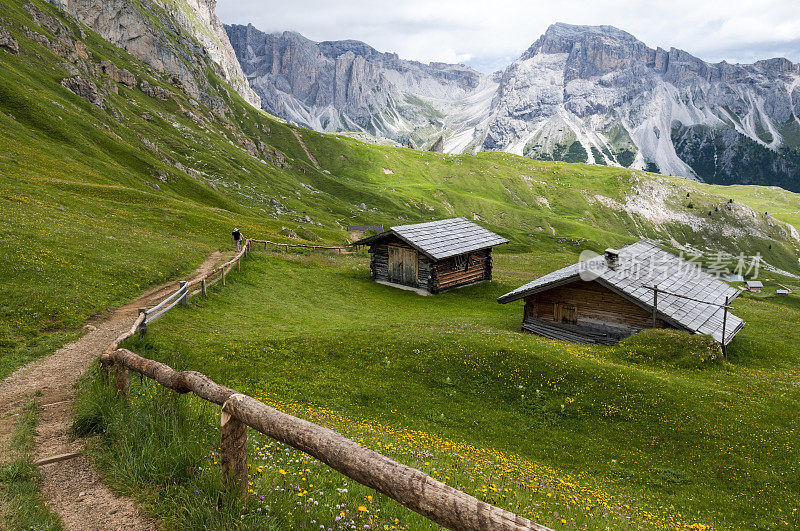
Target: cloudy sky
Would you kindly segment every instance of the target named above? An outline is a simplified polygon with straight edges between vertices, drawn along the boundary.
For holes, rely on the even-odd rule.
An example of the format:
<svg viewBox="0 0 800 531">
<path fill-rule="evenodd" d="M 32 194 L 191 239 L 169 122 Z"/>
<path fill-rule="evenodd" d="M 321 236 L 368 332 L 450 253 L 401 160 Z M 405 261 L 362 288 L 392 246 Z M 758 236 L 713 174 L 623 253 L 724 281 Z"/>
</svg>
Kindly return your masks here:
<svg viewBox="0 0 800 531">
<path fill-rule="evenodd" d="M 405 59 L 466 63 L 487 73 L 504 67 L 529 47 L 550 24 L 557 21 L 576 24 L 613 25 L 631 33 L 651 47 L 678 47 L 708 61 L 751 62 L 759 59 L 782 56 L 800 63 L 800 8 L 797 0 L 674 0 L 668 2 L 605 0 L 577 0 L 562 2 L 545 2 L 538 0 L 406 0 L 402 1 L 366 0 L 296 0 L 218 0 L 217 13 L 224 23 L 252 24 L 265 31 L 295 30 L 316 41 L 348 39 L 362 40 L 381 51 L 393 51 Z"/>
</svg>

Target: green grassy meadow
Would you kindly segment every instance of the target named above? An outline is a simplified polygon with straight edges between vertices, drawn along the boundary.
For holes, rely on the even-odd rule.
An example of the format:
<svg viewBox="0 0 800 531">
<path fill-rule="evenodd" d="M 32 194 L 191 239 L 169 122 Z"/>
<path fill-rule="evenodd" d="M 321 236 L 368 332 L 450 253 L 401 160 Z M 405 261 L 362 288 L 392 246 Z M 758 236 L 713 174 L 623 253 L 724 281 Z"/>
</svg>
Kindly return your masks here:
<svg viewBox="0 0 800 531">
<path fill-rule="evenodd" d="M 0 377 L 68 340 L 83 322 L 140 294 L 146 287 L 186 274 L 214 249 L 227 247 L 230 231 L 237 225 L 246 235 L 280 241 L 341 243 L 347 239 L 346 225 L 364 223 L 398 224 L 464 215 L 511 239 L 516 252 L 564 253 L 580 246 L 600 250 L 648 237 L 672 245 L 675 241 L 703 252 L 760 253 L 774 266 L 797 272 L 797 241 L 769 217 L 726 208 L 731 198 L 762 211 L 772 202 L 783 212 L 800 212 L 800 196 L 773 188 L 712 186 L 620 168 L 536 161 L 502 153 L 454 156 L 366 144 L 340 135 L 329 135 L 298 129 L 248 106 L 210 71 L 204 72 L 230 110 L 223 117 L 166 82 L 163 76 L 85 28 L 83 39 L 76 23 L 42 0 L 30 3 L 65 27 L 89 52 L 89 62 L 108 61 L 171 93 L 166 102 L 97 75 L 80 74 L 97 84 L 106 102 L 102 109 L 60 86 L 72 66 L 50 48 L 27 36 L 34 32 L 55 42 L 59 39 L 50 28 L 35 24 L 20 0 L 3 0 L 3 23 L 19 42 L 20 55 L 0 54 L 0 260 Z M 631 197 L 649 201 L 653 186 L 664 195 L 664 202 L 628 212 L 620 203 Z M 313 165 L 292 131 L 298 131 L 320 165 Z M 246 148 L 261 142 L 265 147 L 253 154 Z M 786 222 L 800 224 L 796 214 L 785 214 Z M 647 212 L 672 213 L 661 219 Z M 284 166 L 268 161 L 283 156 Z"/>
<path fill-rule="evenodd" d="M 795 477 L 800 448 L 796 442 L 798 395 L 795 385 L 799 352 L 784 347 L 798 342 L 798 332 L 775 322 L 776 314 L 791 323 L 800 319 L 800 303 L 796 295 L 780 299 L 769 293 L 741 296 L 733 310 L 749 323 L 732 344 L 726 361 L 706 338 L 672 331 L 647 331 L 612 347 L 574 345 L 520 333 L 521 304 L 498 305 L 495 298 L 528 278 L 571 261 L 571 256 L 496 254 L 496 280 L 428 297 L 371 283 L 366 256 L 252 254 L 232 283 L 151 325 L 146 338 L 130 341 L 135 351 L 180 369 L 198 369 L 220 382 L 277 407 L 326 426 L 477 496 L 557 529 L 640 527 L 742 529 L 778 529 L 798 526 L 800 493 Z M 232 525 L 238 520 L 279 529 L 357 524 L 415 529 L 432 527 L 428 522 L 294 451 L 251 432 L 251 500 L 245 509 L 233 508 L 221 519 L 217 507 L 217 409 L 164 392 L 149 383 L 135 384 L 130 407 L 89 387 L 84 400 L 112 411 L 94 449 L 112 479 L 169 522 L 183 522 L 180 510 L 191 513 L 195 525 Z M 203 440 L 190 459 L 181 454 L 169 470 L 181 469 L 180 475 L 148 475 L 150 459 L 168 460 L 159 441 L 137 444 L 158 420 L 176 408 L 193 419 L 190 432 Z M 144 485 L 179 492 L 180 508 L 145 492 Z M 89 406 L 85 418 L 104 417 Z"/>
</svg>

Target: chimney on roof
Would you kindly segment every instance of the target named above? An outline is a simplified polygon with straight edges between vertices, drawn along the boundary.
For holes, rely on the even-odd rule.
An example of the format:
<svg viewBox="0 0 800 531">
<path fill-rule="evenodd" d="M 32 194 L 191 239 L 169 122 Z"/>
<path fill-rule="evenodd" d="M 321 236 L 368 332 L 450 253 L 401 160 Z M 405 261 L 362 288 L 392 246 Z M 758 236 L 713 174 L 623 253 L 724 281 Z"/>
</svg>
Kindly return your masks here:
<svg viewBox="0 0 800 531">
<path fill-rule="evenodd" d="M 605 250 L 604 255 L 607 266 L 612 269 L 616 269 L 619 262 L 619 251 L 615 249 L 609 248 Z"/>
</svg>

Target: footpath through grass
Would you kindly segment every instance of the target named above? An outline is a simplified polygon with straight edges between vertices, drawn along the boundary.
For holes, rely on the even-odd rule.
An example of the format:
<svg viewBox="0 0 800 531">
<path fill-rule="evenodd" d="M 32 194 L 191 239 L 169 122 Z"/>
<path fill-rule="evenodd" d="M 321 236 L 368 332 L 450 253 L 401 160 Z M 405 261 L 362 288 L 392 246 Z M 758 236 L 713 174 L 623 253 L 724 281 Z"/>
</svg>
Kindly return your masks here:
<svg viewBox="0 0 800 531">
<path fill-rule="evenodd" d="M 59 517 L 46 507 L 41 496 L 39 485 L 41 477 L 37 467 L 32 462 L 32 453 L 34 444 L 36 427 L 38 423 L 38 404 L 34 397 L 24 406 L 16 419 L 16 424 L 11 440 L 9 457 L 0 468 L 0 494 L 2 498 L 2 515 L 3 529 L 17 529 L 51 531 L 58 531 L 62 529 Z"/>
<path fill-rule="evenodd" d="M 707 339 L 671 331 L 647 331 L 613 347 L 580 346 L 518 333 L 521 305 L 498 305 L 494 298 L 522 282 L 575 259 L 567 254 L 496 255 L 496 280 L 428 298 L 369 282 L 366 256 L 253 254 L 225 288 L 215 287 L 207 299 L 195 298 L 189 308 L 175 311 L 151 326 L 147 337 L 128 346 L 179 369 L 200 370 L 217 381 L 277 407 L 326 426 L 476 496 L 556 528 L 659 527 L 788 528 L 800 525 L 800 487 L 795 479 L 800 452 L 796 439 L 799 394 L 796 388 L 799 332 L 783 323 L 800 322 L 800 304 L 795 296 L 777 299 L 773 292 L 737 300 L 734 311 L 748 322 L 723 362 Z M 110 479 L 176 525 L 267 526 L 278 528 L 427 528 L 430 523 L 285 446 L 251 434 L 251 502 L 245 507 L 219 505 L 218 410 L 133 378 L 131 405 L 122 404 L 95 384 L 86 384 L 78 421 L 100 435 L 93 450 Z"/>
</svg>

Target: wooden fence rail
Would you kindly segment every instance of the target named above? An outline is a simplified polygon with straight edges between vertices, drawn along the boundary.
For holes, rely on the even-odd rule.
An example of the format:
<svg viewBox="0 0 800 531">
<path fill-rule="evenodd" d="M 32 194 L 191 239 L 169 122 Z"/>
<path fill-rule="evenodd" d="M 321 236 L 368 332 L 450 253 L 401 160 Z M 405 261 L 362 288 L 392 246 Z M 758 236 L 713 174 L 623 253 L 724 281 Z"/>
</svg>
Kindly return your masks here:
<svg viewBox="0 0 800 531">
<path fill-rule="evenodd" d="M 263 244 L 265 251 L 268 244 L 278 247 L 283 247 L 286 251 L 290 248 L 302 248 L 316 250 L 337 250 L 340 254 L 343 252 L 347 252 L 358 248 L 351 245 L 341 246 L 323 246 L 299 244 L 293 244 L 273 242 L 268 240 L 250 240 L 252 243 Z"/>
<path fill-rule="evenodd" d="M 182 394 L 190 392 L 207 401 L 221 406 L 221 464 L 223 484 L 238 495 L 246 495 L 248 482 L 247 463 L 247 426 L 261 433 L 314 457 L 353 480 L 384 494 L 417 513 L 448 529 L 474 531 L 485 530 L 518 531 L 524 530 L 551 531 L 545 527 L 513 513 L 487 503 L 436 480 L 424 473 L 362 446 L 329 429 L 277 410 L 255 399 L 219 384 L 203 374 L 193 371 L 176 371 L 165 364 L 142 357 L 128 350 L 118 348 L 121 343 L 144 328 L 153 309 L 140 308 L 138 316 L 130 329 L 112 342 L 101 355 L 100 362 L 106 374 L 113 369 L 115 387 L 120 394 L 127 396 L 129 389 L 129 374 L 131 370 L 153 379 L 163 386 Z M 206 285 L 206 280 L 220 272 L 224 281 L 225 272 L 247 255 L 250 243 L 263 241 L 248 240 L 241 251 L 231 260 L 215 268 L 202 277 L 189 282 L 182 282 L 179 289 L 156 306 L 159 315 L 189 296 L 188 289 L 197 284 Z M 169 307 L 163 307 L 166 300 L 173 302 Z"/>
</svg>

